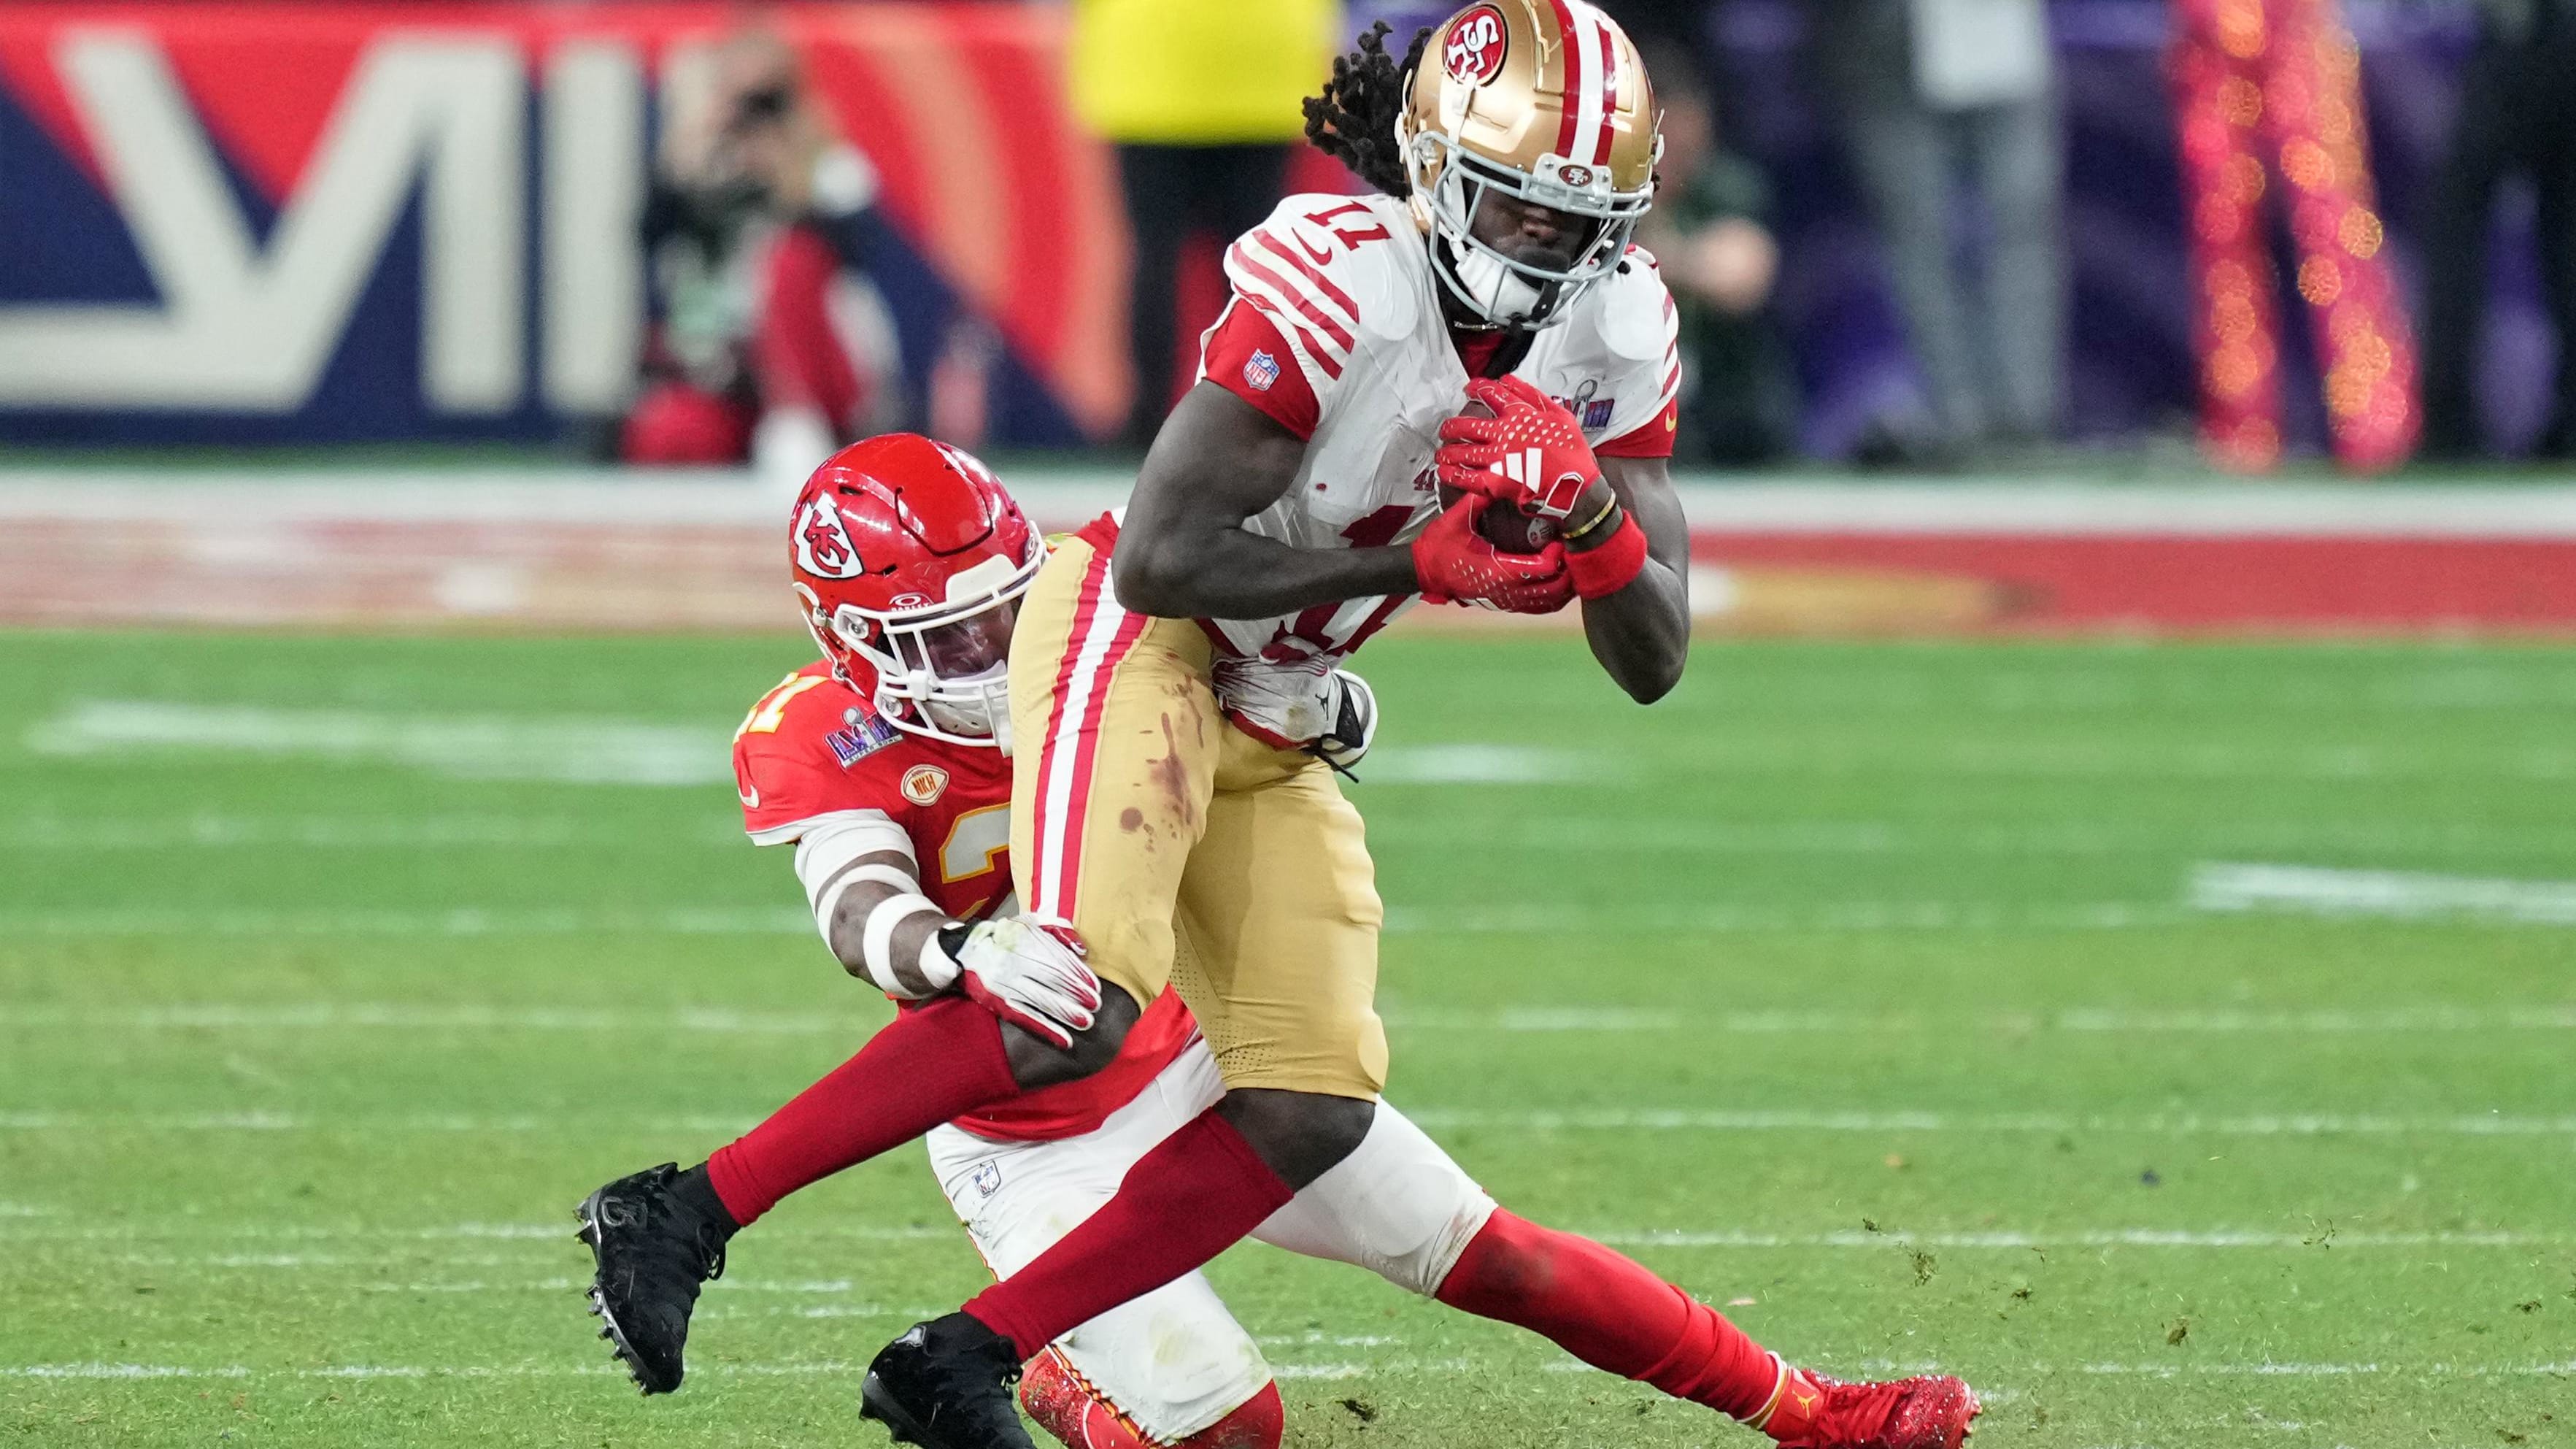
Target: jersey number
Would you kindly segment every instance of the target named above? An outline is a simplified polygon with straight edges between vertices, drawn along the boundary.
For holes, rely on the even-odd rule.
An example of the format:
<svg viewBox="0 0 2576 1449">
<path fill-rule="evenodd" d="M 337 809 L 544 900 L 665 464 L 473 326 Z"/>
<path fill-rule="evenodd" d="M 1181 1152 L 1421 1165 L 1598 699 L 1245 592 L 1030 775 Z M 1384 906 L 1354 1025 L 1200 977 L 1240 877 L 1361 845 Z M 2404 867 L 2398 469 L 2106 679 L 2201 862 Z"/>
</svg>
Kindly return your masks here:
<svg viewBox="0 0 2576 1449">
<path fill-rule="evenodd" d="M 995 858 L 1009 849 L 1010 840 L 1010 816 L 1007 802 L 968 811 L 956 817 L 939 855 L 943 883 L 954 884 L 995 869 Z"/>
<path fill-rule="evenodd" d="M 830 681 L 828 676 L 791 675 L 754 705 L 736 732 L 736 740 L 749 733 L 774 733 L 780 730 L 787 707 L 798 695 Z"/>
<path fill-rule="evenodd" d="M 1306 214 L 1305 219 L 1328 230 L 1343 242 L 1347 250 L 1356 251 L 1362 242 L 1389 239 L 1391 234 L 1385 226 L 1375 222 L 1374 215 L 1364 203 L 1349 202 L 1337 206 Z M 1363 226 L 1345 226 L 1334 223 L 1333 218 L 1353 213 L 1370 219 L 1370 224 Z"/>
</svg>

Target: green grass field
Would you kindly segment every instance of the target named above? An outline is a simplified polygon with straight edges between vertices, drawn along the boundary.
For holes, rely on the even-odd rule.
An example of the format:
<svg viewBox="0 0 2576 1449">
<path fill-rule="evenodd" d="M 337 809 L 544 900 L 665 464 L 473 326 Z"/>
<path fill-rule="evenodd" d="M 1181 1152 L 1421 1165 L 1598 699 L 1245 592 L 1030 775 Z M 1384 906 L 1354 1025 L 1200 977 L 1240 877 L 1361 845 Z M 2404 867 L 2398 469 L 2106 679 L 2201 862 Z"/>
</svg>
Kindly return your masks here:
<svg viewBox="0 0 2576 1449">
<path fill-rule="evenodd" d="M 1981 1447 L 2576 1445 L 2576 884 L 2576 651 L 2531 646 L 1710 646 L 1665 705 L 1627 705 L 1569 641 L 1408 638 L 1369 651 L 1389 721 L 1361 800 L 1391 910 L 1381 997 L 1396 1047 L 1391 1090 L 1509 1205 L 1623 1245 L 1794 1357 L 1846 1375 L 1941 1364 L 1988 1389 Z M 810 941 L 785 859 L 743 842 L 721 750 L 742 709 L 802 655 L 787 639 L 594 642 L 15 635 L 0 645 L 0 1444 L 707 1445 L 882 1443 L 854 1414 L 857 1366 L 904 1324 L 970 1293 L 983 1275 L 912 1148 L 812 1191 L 742 1238 L 702 1310 L 685 1392 L 639 1401 L 590 1335 L 570 1205 L 608 1175 L 703 1153 L 848 1052 L 886 1014 Z M 1244 1247 L 1213 1272 L 1283 1376 L 1299 1446 L 1725 1446 L 1763 1442 L 1515 1333 L 1404 1298 L 1371 1278 Z"/>
</svg>

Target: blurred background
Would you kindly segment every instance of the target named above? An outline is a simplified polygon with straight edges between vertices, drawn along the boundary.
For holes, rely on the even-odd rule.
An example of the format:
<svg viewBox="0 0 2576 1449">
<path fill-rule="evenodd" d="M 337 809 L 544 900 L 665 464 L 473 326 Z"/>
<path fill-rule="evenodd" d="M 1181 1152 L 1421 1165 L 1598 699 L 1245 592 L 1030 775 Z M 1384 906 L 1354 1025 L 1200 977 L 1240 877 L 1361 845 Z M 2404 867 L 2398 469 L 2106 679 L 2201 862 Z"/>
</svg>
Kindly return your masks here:
<svg viewBox="0 0 2576 1449">
<path fill-rule="evenodd" d="M 1223 300 L 1218 249 L 1289 190 L 1357 190 L 1357 180 L 1301 142 L 1299 103 L 1362 28 L 1388 21 L 1397 47 L 1445 9 L 1368 0 L 1161 0 L 743 6 L 551 3 L 14 4 L 0 23 L 0 618 L 522 618 L 614 626 L 777 621 L 750 544 L 793 482 L 840 441 L 914 428 L 985 451 L 1055 524 L 1116 496 Z M 1612 0 L 1651 58 L 1669 146 L 1647 234 L 1686 313 L 1681 455 L 1716 611 L 1750 627 L 1939 629 L 2012 623 L 2564 625 L 2576 619 L 2556 483 L 2576 459 L 2575 0 Z M 2394 580 L 2351 549 L 2417 542 Z M 632 586 L 636 550 L 669 566 L 656 589 Z"/>
</svg>

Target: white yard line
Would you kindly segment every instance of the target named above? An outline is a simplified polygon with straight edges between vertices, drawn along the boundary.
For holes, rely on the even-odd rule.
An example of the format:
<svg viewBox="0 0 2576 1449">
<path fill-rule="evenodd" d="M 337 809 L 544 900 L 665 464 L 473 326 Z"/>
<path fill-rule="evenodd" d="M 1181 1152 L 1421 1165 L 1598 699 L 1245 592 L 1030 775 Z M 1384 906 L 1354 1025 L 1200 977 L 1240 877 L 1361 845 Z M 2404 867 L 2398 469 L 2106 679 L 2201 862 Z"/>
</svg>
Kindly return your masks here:
<svg viewBox="0 0 2576 1449">
<path fill-rule="evenodd" d="M 1428 1108 L 1407 1110 L 1425 1128 L 1485 1127 L 1517 1131 L 1607 1132 L 1629 1131 L 1933 1133 L 2088 1133 L 2185 1137 L 2401 1136 L 2526 1137 L 2576 1134 L 2576 1115 L 2538 1116 L 2495 1113 L 2403 1116 L 2334 1113 L 2128 1116 L 2048 1113 L 1946 1113 L 1931 1111 L 1719 1110 L 1672 1108 L 1619 1108 L 1584 1111 L 1520 1111 Z"/>
<path fill-rule="evenodd" d="M 1366 784 L 1450 785 L 1469 784 L 1548 785 L 1587 785 L 1629 774 L 1617 762 L 1591 752 L 1487 743 L 1388 745 L 1372 750 L 1364 764 Z"/>
<path fill-rule="evenodd" d="M 431 716 L 408 713 L 204 704 L 181 701 L 85 700 L 30 728 L 23 743 L 37 755 L 130 757 L 153 751 L 184 756 L 226 755 L 392 765 L 449 778 L 652 786 L 695 786 L 731 780 L 727 735 L 720 727 L 675 725 L 628 719 L 569 716 Z"/>
<path fill-rule="evenodd" d="M 1576 1004 L 1467 1009 L 1381 1004 L 1381 1015 L 1397 1030 L 1432 1032 L 1787 1035 L 1946 1034 L 1966 1030 L 2094 1035 L 2237 1035 L 2474 1034 L 2576 1030 L 2576 1004 L 2413 1005 L 2376 1009 L 2139 1008 L 2105 1007 L 1942 1013 L 1757 1010 L 1712 1012 L 1659 1007 Z M 260 1002 L 209 1001 L 126 1007 L 0 1003 L 0 1028 L 228 1031 L 360 1030 L 614 1034 L 678 1032 L 754 1036 L 850 1036 L 875 1030 L 886 1018 L 884 1011 L 847 1013 L 702 1007 L 632 1010 L 542 1003 Z"/>
<path fill-rule="evenodd" d="M 572 816 L 444 815 L 404 816 L 289 815 L 277 816 L 206 812 L 166 817 L 64 818 L 50 815 L 0 818 L 0 850 L 50 853 L 225 849 L 477 849 L 582 844 L 606 847 L 617 845 L 614 825 Z M 665 832 L 651 837 L 653 846 L 734 847 L 747 843 L 737 822 L 717 818 L 704 826 Z"/>
<path fill-rule="evenodd" d="M 623 1372 L 614 1364 L 419 1365 L 365 1364 L 294 1368 L 242 1365 L 195 1366 L 94 1362 L 0 1365 L 0 1378 L 93 1381 L 195 1379 L 489 1379 L 610 1376 Z M 2021 1364 L 2001 1371 L 2016 1378 L 2068 1373 L 2166 1378 L 2193 1376 L 2258 1377 L 2562 1378 L 2576 1376 L 2576 1360 L 2531 1364 L 2228 1361 L 2178 1364 L 2105 1361 L 2067 1365 Z M 1476 1359 L 1391 1359 L 1272 1365 L 1274 1376 L 1286 1381 L 1465 1373 L 1483 1366 Z M 795 1377 L 858 1374 L 861 1365 L 835 1360 L 773 1363 L 710 1363 L 692 1370 L 711 1377 Z M 1986 1375 L 1954 1365 L 1918 1363 L 1890 1366 L 1863 1364 L 1863 1373 L 1965 1372 L 1982 1382 Z M 1595 1372 L 1569 1359 L 1546 1364 L 1548 1372 Z"/>
<path fill-rule="evenodd" d="M 2187 893 L 2192 908 L 2207 912 L 2279 911 L 2320 916 L 2408 919 L 2465 918 L 2540 925 L 2576 925 L 2576 881 L 2542 881 L 2256 863 L 2204 862 L 2194 866 Z"/>
<path fill-rule="evenodd" d="M 1401 907 L 1388 909 L 1384 931 L 1396 935 L 1655 935 L 1709 933 L 2124 930 L 2189 923 L 2194 915 L 2162 902 L 2118 901 L 2058 904 L 1895 900 L 1830 902 L 1800 909 L 1722 905 L 1671 908 Z M 362 909 L 311 910 L 123 908 L 0 911 L 0 937 L 267 936 L 421 937 L 584 934 L 628 932 L 681 935 L 808 935 L 813 929 L 811 916 L 799 909 L 734 906 L 665 907 L 630 910 L 469 905 L 436 910 Z"/>
<path fill-rule="evenodd" d="M 1407 1116 L 1429 1129 L 1482 1128 L 1523 1132 L 1706 1132 L 1723 1133 L 1824 1132 L 1878 1134 L 2096 1134 L 2187 1138 L 2209 1137 L 2449 1136 L 2471 1138 L 2519 1138 L 2576 1135 L 2576 1115 L 2275 1113 L 2183 1114 L 1948 1113 L 1926 1110 L 1611 1108 L 1592 1110 L 1510 1110 L 1430 1107 L 1408 1107 Z M 0 1108 L 0 1131 L 323 1132 L 490 1135 L 525 1134 L 673 1135 L 741 1132 L 754 1119 L 709 1115 L 630 1118 L 437 1114 L 403 1117 L 301 1114 L 264 1110 L 203 1113 L 112 1113 Z"/>
<path fill-rule="evenodd" d="M 812 914 L 799 909 L 733 906 L 663 907 L 630 910 L 464 906 L 433 910 L 344 909 L 307 911 L 104 908 L 90 910 L 0 911 L 0 937 L 271 936 L 458 937 L 637 933 L 660 935 L 812 935 Z"/>
</svg>

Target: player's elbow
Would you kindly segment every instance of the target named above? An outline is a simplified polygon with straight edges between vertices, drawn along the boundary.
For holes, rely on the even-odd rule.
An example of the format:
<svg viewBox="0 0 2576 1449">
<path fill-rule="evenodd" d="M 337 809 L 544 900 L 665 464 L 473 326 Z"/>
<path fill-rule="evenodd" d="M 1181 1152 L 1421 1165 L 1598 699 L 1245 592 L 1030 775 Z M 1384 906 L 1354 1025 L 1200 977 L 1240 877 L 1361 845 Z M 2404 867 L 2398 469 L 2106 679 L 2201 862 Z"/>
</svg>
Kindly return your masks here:
<svg viewBox="0 0 2576 1449">
<path fill-rule="evenodd" d="M 1192 607 L 1193 557 L 1185 543 L 1169 534 L 1123 532 L 1112 556 L 1112 581 L 1118 604 L 1131 612 L 1164 618 L 1191 618 L 1203 611 Z"/>
<path fill-rule="evenodd" d="M 1662 651 L 1633 665 L 1619 675 L 1619 682 L 1633 700 L 1640 705 L 1651 705 L 1670 693 L 1680 682 L 1687 660 L 1686 650 Z"/>
</svg>

